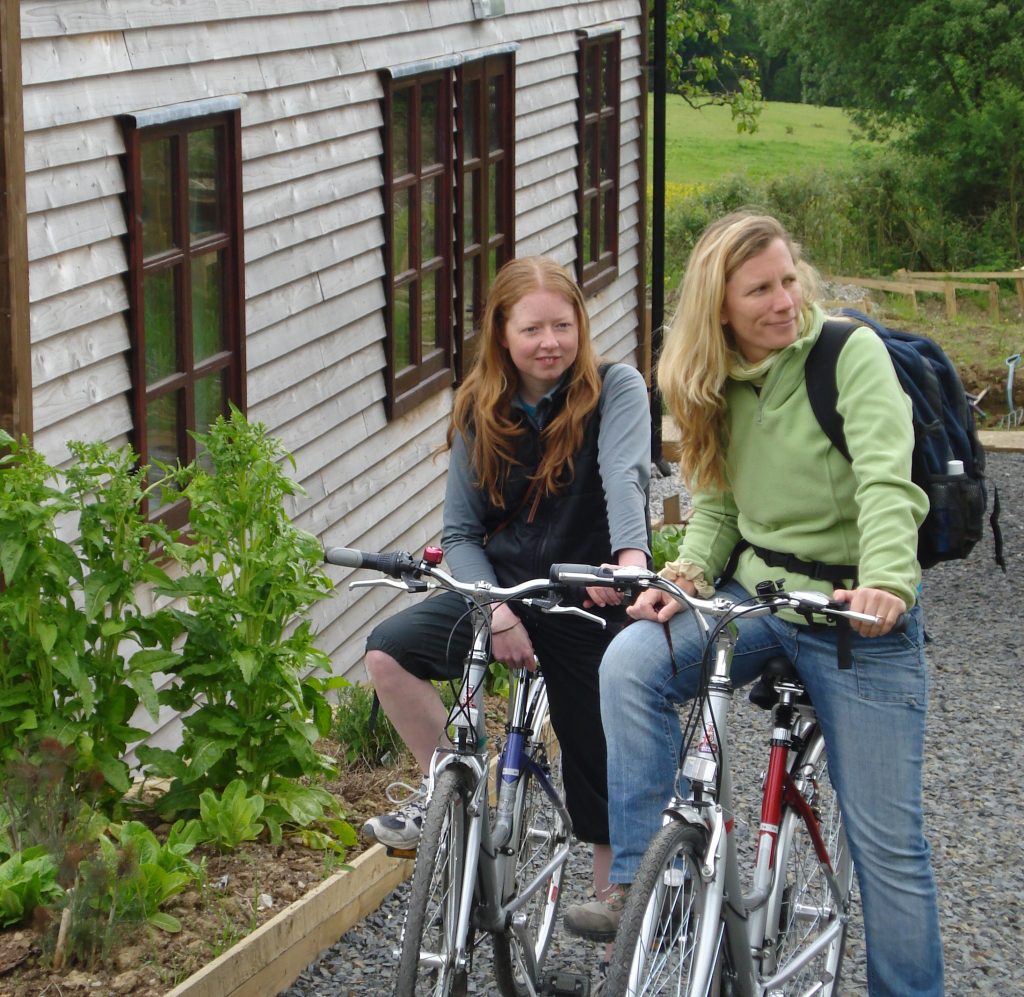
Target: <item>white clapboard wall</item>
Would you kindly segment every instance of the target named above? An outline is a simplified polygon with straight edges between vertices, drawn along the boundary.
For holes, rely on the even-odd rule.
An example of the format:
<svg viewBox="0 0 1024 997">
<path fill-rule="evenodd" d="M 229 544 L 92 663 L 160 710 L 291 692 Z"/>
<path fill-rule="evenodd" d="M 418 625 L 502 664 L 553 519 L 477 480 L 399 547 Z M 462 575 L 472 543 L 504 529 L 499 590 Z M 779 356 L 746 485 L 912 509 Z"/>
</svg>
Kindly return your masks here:
<svg viewBox="0 0 1024 997">
<path fill-rule="evenodd" d="M 297 523 L 329 543 L 415 550 L 438 537 L 447 457 L 434 457 L 450 412 L 450 393 L 436 395 L 402 418 L 387 422 L 384 415 L 383 226 L 380 69 L 516 43 L 516 232 L 518 254 L 546 253 L 569 265 L 576 258 L 577 30 L 616 23 L 622 25 L 622 87 L 620 255 L 618 278 L 589 302 L 598 350 L 613 359 L 637 363 L 642 293 L 642 4 L 637 0 L 505 0 L 505 15 L 475 20 L 472 0 L 200 0 L 171 4 L 149 0 L 23 0 L 21 5 L 35 443 L 56 464 L 67 462 L 69 439 L 130 441 L 123 139 L 117 117 L 128 112 L 227 95 L 241 97 L 249 418 L 264 422 L 295 456 L 297 477 L 308 493 L 290 509 Z M 380 590 L 352 595 L 342 583 L 334 597 L 314 610 L 321 643 L 339 673 L 360 678 L 363 641 L 370 626 L 402 604 Z M 156 727 L 154 743 L 174 742 L 176 719 L 167 715 Z M 331 569 L 343 584 L 350 573 Z"/>
</svg>

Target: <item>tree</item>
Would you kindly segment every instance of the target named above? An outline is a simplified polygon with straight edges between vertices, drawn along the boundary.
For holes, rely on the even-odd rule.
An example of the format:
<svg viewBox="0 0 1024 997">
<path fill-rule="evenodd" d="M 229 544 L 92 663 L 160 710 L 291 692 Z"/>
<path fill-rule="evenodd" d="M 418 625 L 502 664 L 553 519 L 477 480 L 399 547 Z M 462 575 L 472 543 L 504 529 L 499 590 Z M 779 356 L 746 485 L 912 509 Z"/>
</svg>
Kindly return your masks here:
<svg viewBox="0 0 1024 997">
<path fill-rule="evenodd" d="M 1021 202 L 1024 185 L 1024 5 L 1015 0 L 766 0 L 760 6 L 762 31 L 769 50 L 788 50 L 801 66 L 806 95 L 822 103 L 834 101 L 844 107 L 869 138 L 887 141 L 925 161 L 936 197 L 960 217 L 977 218 L 1003 211 L 1018 259 L 1021 254 Z"/>
<path fill-rule="evenodd" d="M 758 62 L 749 55 L 737 51 L 731 35 L 735 6 L 726 0 L 669 0 L 667 11 L 667 73 L 669 89 L 678 94 L 692 107 L 697 108 L 711 104 L 723 104 L 729 106 L 739 131 L 755 131 L 761 108 Z M 655 19 L 651 17 L 651 31 L 655 30 Z"/>
</svg>

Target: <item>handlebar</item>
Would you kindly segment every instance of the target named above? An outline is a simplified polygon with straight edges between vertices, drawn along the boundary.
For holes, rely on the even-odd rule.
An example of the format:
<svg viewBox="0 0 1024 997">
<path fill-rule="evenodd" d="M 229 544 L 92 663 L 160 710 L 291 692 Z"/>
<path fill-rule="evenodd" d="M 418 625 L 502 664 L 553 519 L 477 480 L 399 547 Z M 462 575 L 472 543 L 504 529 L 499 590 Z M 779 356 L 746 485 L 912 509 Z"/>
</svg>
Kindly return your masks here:
<svg viewBox="0 0 1024 997">
<path fill-rule="evenodd" d="M 690 595 L 674 583 L 647 569 L 635 567 L 622 567 L 614 568 L 565 563 L 552 565 L 550 575 L 551 581 L 580 586 L 600 586 L 611 587 L 624 593 L 653 588 L 666 593 L 679 602 L 701 614 L 718 618 L 773 613 L 789 608 L 809 619 L 814 615 L 857 620 L 875 623 L 880 621 L 879 617 L 850 610 L 843 604 L 835 602 L 822 592 L 787 592 L 776 589 L 760 593 L 749 601 L 739 603 L 717 596 L 707 601 Z M 904 631 L 909 623 L 909 613 L 903 612 L 892 629 Z"/>
<path fill-rule="evenodd" d="M 389 586 L 413 592 L 439 588 L 458 593 L 479 606 L 492 603 L 518 601 L 547 613 L 576 615 L 604 627 L 607 623 L 603 618 L 576 606 L 562 606 L 559 601 L 559 595 L 577 586 L 571 579 L 559 580 L 552 575 L 546 579 L 533 579 L 508 587 L 501 587 L 488 581 L 462 582 L 441 568 L 442 551 L 435 547 L 427 547 L 419 561 L 407 552 L 373 553 L 345 547 L 330 547 L 325 549 L 325 562 L 344 567 L 369 569 L 388 575 L 396 581 L 382 579 L 353 581 L 349 587 Z"/>
</svg>

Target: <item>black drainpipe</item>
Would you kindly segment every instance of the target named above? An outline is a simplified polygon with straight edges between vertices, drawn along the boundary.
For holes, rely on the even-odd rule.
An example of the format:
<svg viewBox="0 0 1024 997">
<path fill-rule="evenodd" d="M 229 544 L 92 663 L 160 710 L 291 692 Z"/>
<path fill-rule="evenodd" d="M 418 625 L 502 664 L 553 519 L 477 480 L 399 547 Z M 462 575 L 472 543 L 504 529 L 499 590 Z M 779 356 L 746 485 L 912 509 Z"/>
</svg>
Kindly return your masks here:
<svg viewBox="0 0 1024 997">
<path fill-rule="evenodd" d="M 652 454 L 654 462 L 662 476 L 669 477 L 671 470 L 662 453 L 662 399 L 654 375 L 663 340 L 664 308 L 665 198 L 665 113 L 667 82 L 667 0 L 653 0 L 654 19 L 653 84 L 652 163 L 651 310 L 651 341 L 652 371 L 650 396 L 652 428 Z"/>
</svg>

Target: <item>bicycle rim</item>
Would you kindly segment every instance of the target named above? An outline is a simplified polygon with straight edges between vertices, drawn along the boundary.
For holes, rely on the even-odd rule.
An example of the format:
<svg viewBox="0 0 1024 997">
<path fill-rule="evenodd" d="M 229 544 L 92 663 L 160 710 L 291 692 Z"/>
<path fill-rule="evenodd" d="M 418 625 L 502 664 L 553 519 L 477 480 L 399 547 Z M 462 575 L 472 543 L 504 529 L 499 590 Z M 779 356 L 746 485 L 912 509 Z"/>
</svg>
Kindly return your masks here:
<svg viewBox="0 0 1024 997">
<path fill-rule="evenodd" d="M 819 831 L 834 873 L 834 883 L 830 883 L 826 871 L 819 862 L 812 838 L 800 814 L 792 808 L 785 808 L 781 825 L 778 851 L 779 877 L 775 895 L 778 914 L 778 932 L 775 947 L 778 976 L 796 967 L 809 948 L 816 944 L 822 946 L 818 953 L 773 991 L 788 994 L 812 993 L 830 997 L 837 992 L 846 935 L 846 925 L 843 915 L 847 914 L 853 878 L 853 870 L 842 825 L 837 798 L 828 775 L 823 741 L 819 733 L 812 739 L 794 764 L 793 773 L 805 798 L 818 817 Z"/>
<path fill-rule="evenodd" d="M 531 992 L 525 976 L 535 975 L 531 985 L 536 989 L 556 924 L 564 865 L 559 865 L 515 916 L 523 920 L 523 935 L 511 929 L 503 933 L 494 935 L 494 958 L 495 980 L 503 997 L 523 997 Z M 567 839 L 569 833 L 559 812 L 537 778 L 527 769 L 519 783 L 511 844 L 515 852 L 514 864 L 510 859 L 510 875 L 506 881 L 503 899 L 506 903 L 537 876 Z M 547 713 L 547 701 L 543 686 L 539 687 L 530 712 L 530 726 L 535 732 L 529 747 L 530 757 L 547 775 L 555 791 L 561 794 L 562 788 L 560 755 Z M 530 966 L 536 967 L 531 975 Z"/>
<path fill-rule="evenodd" d="M 661 829 L 650 844 L 631 887 L 623 912 L 608 975 L 607 990 L 609 994 L 643 997 L 660 994 L 685 995 L 695 994 L 699 949 L 711 946 L 712 965 L 703 967 L 708 975 L 707 986 L 701 988 L 702 995 L 709 992 L 721 952 L 722 929 L 718 919 L 712 924 L 703 916 L 708 892 L 699 872 L 707 836 L 701 829 L 676 820 Z M 714 931 L 716 939 L 713 943 L 703 937 L 706 931 Z"/>
<path fill-rule="evenodd" d="M 466 807 L 472 788 L 471 776 L 463 768 L 447 768 L 438 776 L 424 819 L 413 876 L 408 910 L 403 932 L 395 993 L 396 997 L 445 996 L 465 991 L 465 969 L 458 966 L 457 931 L 469 820 Z"/>
</svg>

